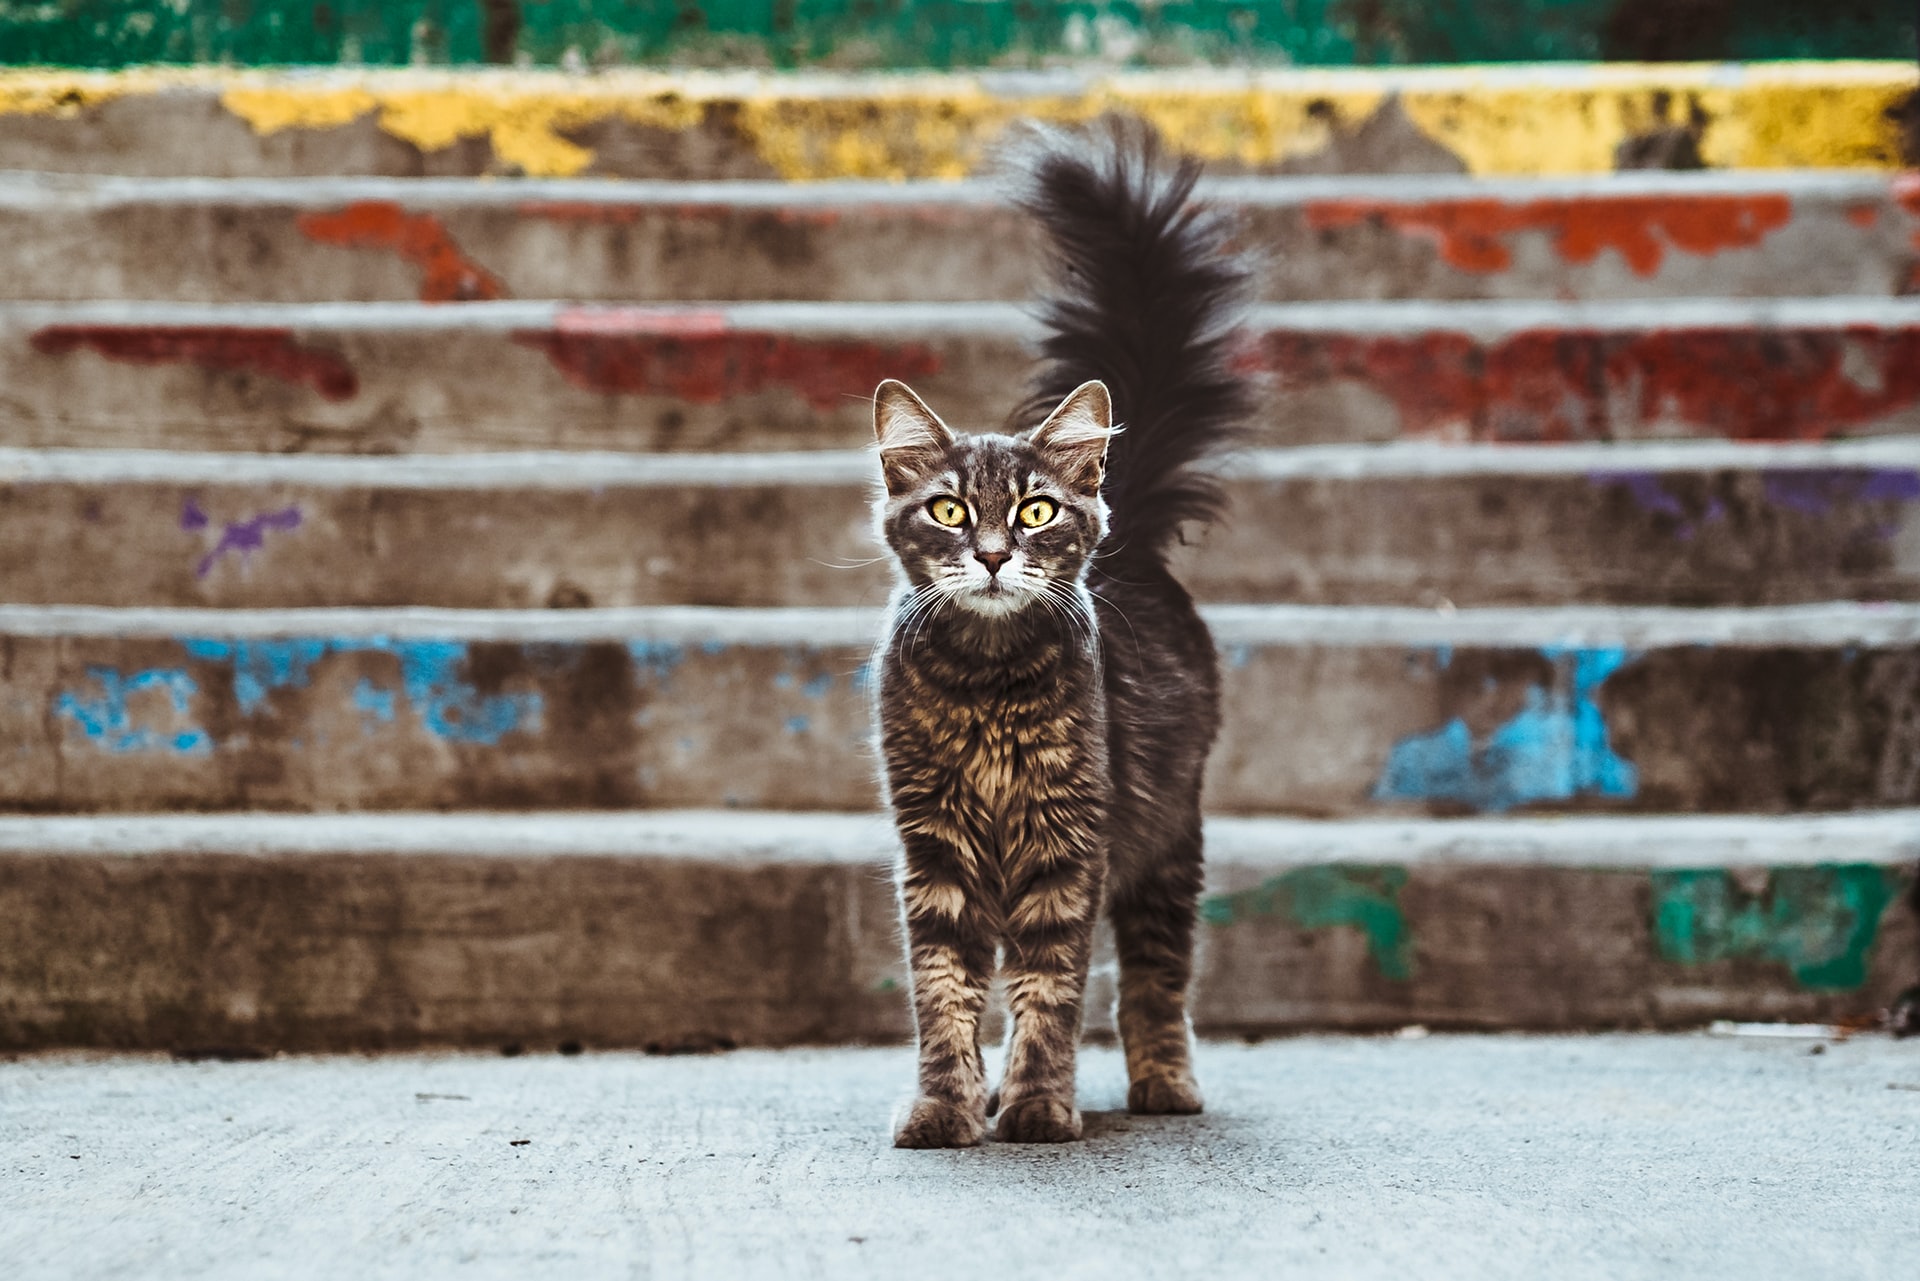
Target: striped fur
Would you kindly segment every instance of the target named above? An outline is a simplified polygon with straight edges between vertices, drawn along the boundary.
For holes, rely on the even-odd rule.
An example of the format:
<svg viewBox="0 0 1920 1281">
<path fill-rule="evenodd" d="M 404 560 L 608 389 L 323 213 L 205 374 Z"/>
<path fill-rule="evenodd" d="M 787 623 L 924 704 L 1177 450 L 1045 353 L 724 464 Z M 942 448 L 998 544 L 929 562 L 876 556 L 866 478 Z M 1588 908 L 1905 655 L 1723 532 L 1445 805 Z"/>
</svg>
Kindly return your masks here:
<svg viewBox="0 0 1920 1281">
<path fill-rule="evenodd" d="M 1063 259 L 1062 286 L 1044 308 L 1053 331 L 1038 388 L 1007 434 L 957 435 L 903 385 L 883 383 L 874 405 L 884 487 L 875 516 L 904 578 L 880 652 L 878 714 L 888 793 L 903 844 L 898 878 L 919 1044 L 919 1094 L 895 1129 L 901 1147 L 964 1147 L 983 1140 L 996 1096 L 998 1139 L 1061 1143 L 1082 1133 L 1074 1096 L 1075 1058 L 1094 923 L 1104 904 L 1114 924 L 1122 970 L 1119 1015 L 1134 1112 L 1198 1112 L 1186 1005 L 1201 868 L 1200 781 L 1218 722 L 1218 684 L 1212 639 L 1162 557 L 1182 523 L 1214 514 L 1218 490 L 1199 464 L 1235 430 L 1245 395 L 1223 367 L 1242 270 L 1223 256 L 1216 223 L 1189 205 L 1194 167 L 1162 168 L 1150 134 L 1112 125 L 1089 136 L 1042 135 L 1022 154 L 1023 204 L 1039 218 Z M 980 1042 L 982 1017 L 997 960 L 1013 1018 L 1002 1083 L 991 1093 Z"/>
</svg>

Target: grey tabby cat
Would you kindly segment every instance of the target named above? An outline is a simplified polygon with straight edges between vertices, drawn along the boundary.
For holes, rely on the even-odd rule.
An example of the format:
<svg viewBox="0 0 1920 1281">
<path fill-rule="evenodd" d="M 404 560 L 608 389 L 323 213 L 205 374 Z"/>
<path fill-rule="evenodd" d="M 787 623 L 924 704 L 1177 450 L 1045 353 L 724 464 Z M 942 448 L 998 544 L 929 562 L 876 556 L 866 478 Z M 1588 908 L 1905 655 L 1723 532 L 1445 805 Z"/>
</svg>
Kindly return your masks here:
<svg viewBox="0 0 1920 1281">
<path fill-rule="evenodd" d="M 1218 481 L 1198 465 L 1235 438 L 1248 396 L 1226 359 L 1248 275 L 1226 252 L 1227 223 L 1190 201 L 1198 164 L 1162 165 L 1155 138 L 1142 127 L 1111 121 L 1089 135 L 1035 134 L 1018 162 L 1021 204 L 1047 232 L 1059 281 L 1041 307 L 1048 334 L 1032 395 L 1001 434 L 957 434 L 901 382 L 883 382 L 873 402 L 884 490 L 876 515 L 903 576 L 881 651 L 879 719 L 889 797 L 904 850 L 899 877 L 919 1046 L 919 1095 L 897 1125 L 895 1144 L 915 1148 L 976 1145 L 997 1103 L 999 1140 L 1060 1143 L 1081 1137 L 1074 1069 L 1094 923 L 1103 901 L 1113 923 L 1121 967 L 1118 1019 L 1130 1078 L 1129 1109 L 1142 1114 L 1199 1112 L 1185 1003 L 1202 866 L 1200 789 L 1219 714 L 1216 654 L 1208 630 L 1164 561 L 1184 522 L 1210 519 L 1223 503 Z M 1003 1083 L 990 1099 L 980 1026 L 998 953 L 1013 1024 Z"/>
</svg>

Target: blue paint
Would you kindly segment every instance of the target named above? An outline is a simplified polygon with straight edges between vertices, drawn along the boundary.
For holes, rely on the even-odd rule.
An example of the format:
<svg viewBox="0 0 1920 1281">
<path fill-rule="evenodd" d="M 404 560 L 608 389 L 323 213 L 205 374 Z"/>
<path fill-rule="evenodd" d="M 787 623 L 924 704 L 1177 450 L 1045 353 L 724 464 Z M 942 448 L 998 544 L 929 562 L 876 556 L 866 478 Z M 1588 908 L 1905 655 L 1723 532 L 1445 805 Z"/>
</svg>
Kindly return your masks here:
<svg viewBox="0 0 1920 1281">
<path fill-rule="evenodd" d="M 676 643 L 639 640 L 628 641 L 627 649 L 636 667 L 647 674 L 656 682 L 663 685 L 669 682 L 673 672 L 685 659 L 684 647 Z"/>
<path fill-rule="evenodd" d="M 864 693 L 868 691 L 871 685 L 872 677 L 872 664 L 870 660 L 862 663 L 854 672 L 851 678 L 851 684 L 856 692 Z"/>
<path fill-rule="evenodd" d="M 1500 812 L 1531 803 L 1567 800 L 1582 796 L 1631 797 L 1637 793 L 1637 769 L 1611 749 L 1603 713 L 1593 698 L 1606 679 L 1632 659 L 1624 649 L 1572 649 L 1553 647 L 1540 651 L 1557 667 L 1557 677 L 1551 690 L 1533 684 L 1526 690 L 1522 710 L 1476 743 L 1466 723 L 1457 717 L 1435 731 L 1408 737 L 1395 745 L 1372 795 L 1375 800 L 1448 801 L 1480 811 Z"/>
<path fill-rule="evenodd" d="M 352 691 L 352 700 L 355 706 L 374 720 L 384 724 L 393 723 L 396 713 L 396 693 L 379 687 L 363 676 Z"/>
<path fill-rule="evenodd" d="M 1250 660 L 1251 652 L 1251 647 L 1243 644 L 1238 644 L 1227 647 L 1225 655 L 1229 668 L 1237 670 L 1246 667 Z"/>
<path fill-rule="evenodd" d="M 801 693 L 811 699 L 822 699 L 830 693 L 834 684 L 834 676 L 830 673 L 822 673 L 807 681 L 802 687 Z"/>
<path fill-rule="evenodd" d="M 1436 664 L 1439 670 L 1447 670 L 1451 665 L 1454 651 L 1452 645 L 1442 645 L 1435 648 L 1434 652 Z"/>
<path fill-rule="evenodd" d="M 232 664 L 235 701 L 242 714 L 257 712 L 274 690 L 307 687 L 314 664 L 329 653 L 373 652 L 393 655 L 399 662 L 402 692 L 429 733 L 452 741 L 492 745 L 514 731 L 537 732 L 544 704 L 538 692 L 483 695 L 461 675 L 469 652 L 464 642 L 444 640 L 394 640 L 386 637 L 243 640 L 183 638 L 181 643 L 190 656 L 201 661 Z M 377 713 L 381 692 L 364 678 L 352 695 L 357 708 Z"/>
<path fill-rule="evenodd" d="M 795 683 L 795 678 L 791 672 L 782 671 L 776 675 L 773 682 L 776 689 L 791 689 Z"/>
<path fill-rule="evenodd" d="M 329 642 L 321 639 L 250 639 L 228 640 L 187 638 L 180 641 L 190 657 L 208 662 L 230 662 L 234 667 L 233 688 L 238 708 L 244 714 L 253 714 L 273 690 L 306 687 L 312 666 L 329 651 Z"/>
<path fill-rule="evenodd" d="M 810 718 L 803 715 L 796 715 L 788 718 L 786 722 L 786 728 L 790 734 L 803 734 L 809 731 L 811 726 Z"/>
<path fill-rule="evenodd" d="M 57 696 L 54 706 L 56 714 L 72 721 L 86 737 L 108 752 L 119 754 L 154 751 L 193 755 L 210 751 L 213 743 L 205 731 L 195 726 L 170 731 L 134 724 L 129 698 L 153 690 L 165 695 L 177 717 L 186 717 L 199 686 L 183 668 L 149 668 L 127 675 L 107 666 L 88 666 L 88 676 L 100 687 L 98 697 L 70 690 Z"/>
<path fill-rule="evenodd" d="M 722 653 L 726 647 L 726 642 L 714 639 L 702 642 L 701 651 L 704 655 L 713 656 Z"/>
</svg>

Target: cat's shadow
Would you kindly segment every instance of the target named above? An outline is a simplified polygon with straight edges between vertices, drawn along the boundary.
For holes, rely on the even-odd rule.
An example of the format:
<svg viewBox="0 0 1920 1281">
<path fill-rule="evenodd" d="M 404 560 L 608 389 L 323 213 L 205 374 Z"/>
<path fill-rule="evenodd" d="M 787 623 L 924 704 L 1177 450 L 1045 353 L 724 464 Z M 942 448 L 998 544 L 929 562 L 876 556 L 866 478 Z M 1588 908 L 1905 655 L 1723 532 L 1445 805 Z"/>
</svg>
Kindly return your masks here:
<svg viewBox="0 0 1920 1281">
<path fill-rule="evenodd" d="M 1149 1133 L 1160 1133 L 1174 1127 L 1191 1124 L 1200 1119 L 1196 1117 L 1135 1115 L 1124 1108 L 1098 1110 L 1082 1109 L 1083 1139 L 1089 1140 Z"/>
</svg>

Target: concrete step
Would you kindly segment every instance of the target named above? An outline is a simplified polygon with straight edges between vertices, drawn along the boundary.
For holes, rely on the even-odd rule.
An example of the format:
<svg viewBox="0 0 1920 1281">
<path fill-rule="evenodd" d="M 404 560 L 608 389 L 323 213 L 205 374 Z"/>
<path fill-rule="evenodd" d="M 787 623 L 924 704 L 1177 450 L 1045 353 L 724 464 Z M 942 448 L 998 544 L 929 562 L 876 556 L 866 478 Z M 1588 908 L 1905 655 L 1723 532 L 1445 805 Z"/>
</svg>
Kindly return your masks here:
<svg viewBox="0 0 1920 1281">
<path fill-rule="evenodd" d="M 270 607 L 419 605 L 487 609 L 640 605 L 877 606 L 894 576 L 871 532 L 871 452 L 675 455 L 566 454 L 363 457 L 0 450 L 0 599 L 19 604 Z M 1599 603 L 1712 605 L 1801 603 L 1837 599 L 1920 599 L 1920 438 L 1905 437 L 1808 445 L 1709 443 L 1513 447 L 1417 443 L 1253 451 L 1237 461 L 1231 519 L 1180 551 L 1178 572 L 1201 600 L 1253 603 L 1483 605 Z"/>
<path fill-rule="evenodd" d="M 0 305 L 1 446 L 376 453 L 519 449 L 701 450 L 863 447 L 871 439 L 869 393 L 882 377 L 906 379 L 958 427 L 996 426 L 1029 372 L 1034 322 L 1009 303 L 764 303 L 621 308 L 545 302 L 495 302 L 454 307 L 412 303 L 245 305 L 98 303 Z M 1783 440 L 1920 430 L 1920 300 L 1832 298 L 1640 302 L 1318 303 L 1258 307 L 1241 365 L 1262 381 L 1261 442 L 1273 445 L 1418 437 L 1518 441 L 1700 437 Z"/>
<path fill-rule="evenodd" d="M 129 299 L 207 302 L 468 301 L 515 297 L 627 302 L 832 299 L 854 301 L 1025 300 L 1040 268 L 1035 232 L 987 183 L 698 183 L 381 179 L 201 180 L 0 174 L 0 298 L 15 300 Z M 1914 292 L 1920 256 L 1920 188 L 1908 177 L 1830 172 L 1637 174 L 1555 181 L 1444 177 L 1217 179 L 1202 188 L 1208 199 L 1237 210 L 1245 246 L 1263 258 L 1262 293 L 1270 300 L 1599 298 L 1886 295 Z"/>
<path fill-rule="evenodd" d="M 1096 67 L 908 76 L 616 70 L 587 75 L 531 71 L 138 69 L 117 74 L 54 69 L 0 71 L 0 168 L 134 175 L 281 176 L 304 174 L 585 176 L 686 179 L 958 178 L 974 170 L 1015 118 L 1080 121 L 1111 110 L 1149 118 L 1180 146 L 1231 172 L 1599 173 L 1618 168 L 1894 168 L 1901 158 L 1897 108 L 1920 82 L 1904 48 L 1896 61 L 1734 65 L 1642 64 L 1435 68 L 1118 72 Z"/>
<path fill-rule="evenodd" d="M 342 1050 L 434 1045 L 701 1047 L 902 1040 L 909 1030 L 890 875 L 894 836 L 882 815 L 686 812 L 594 815 L 399 814 L 0 819 L 0 909 L 10 924 L 0 964 L 0 1048 Z M 1920 946 L 1909 895 L 1920 850 L 1920 810 L 1842 816 L 1327 822 L 1213 819 L 1193 1016 L 1202 1035 L 1406 1026 L 1558 1029 L 1691 1026 L 1713 1019 L 1868 1020 L 1914 979 Z M 1110 1036 L 1115 966 L 1103 943 L 1089 994 L 1089 1030 Z"/>
<path fill-rule="evenodd" d="M 412 610 L 129 610 L 15 606 L 0 608 L 0 744 L 0 809 L 35 812 L 712 807 L 854 810 L 876 798 L 870 734 L 870 654 L 881 621 L 874 611 L 658 609 L 503 612 Z M 1920 605 L 1834 605 L 1721 610 L 1587 608 L 1453 610 L 1214 605 L 1207 614 L 1222 652 L 1226 720 L 1209 775 L 1208 805 L 1218 813 L 1328 816 L 1512 811 L 1743 812 L 1817 811 L 1920 804 Z"/>
</svg>

